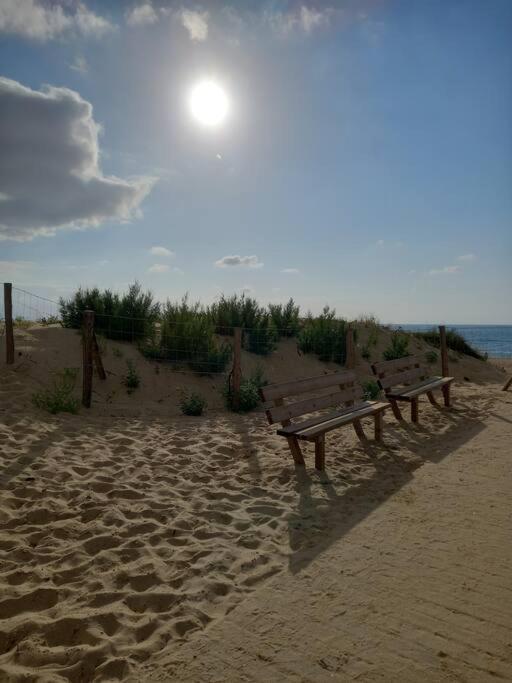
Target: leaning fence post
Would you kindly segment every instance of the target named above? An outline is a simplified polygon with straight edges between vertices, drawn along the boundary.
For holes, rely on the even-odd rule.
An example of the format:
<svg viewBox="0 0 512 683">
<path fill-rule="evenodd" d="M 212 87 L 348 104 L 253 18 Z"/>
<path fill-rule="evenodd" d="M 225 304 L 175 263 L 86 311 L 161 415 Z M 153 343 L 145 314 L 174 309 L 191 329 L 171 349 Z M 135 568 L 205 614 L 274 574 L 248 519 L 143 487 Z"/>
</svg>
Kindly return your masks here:
<svg viewBox="0 0 512 683">
<path fill-rule="evenodd" d="M 91 405 L 93 366 L 93 349 L 94 327 L 94 312 L 86 309 L 83 313 L 83 385 L 82 404 L 89 409 Z"/>
<path fill-rule="evenodd" d="M 449 376 L 448 361 L 448 352 L 446 336 L 446 328 L 443 324 L 439 326 L 440 338 L 441 362 L 442 372 L 442 376 L 445 377 Z"/>
<path fill-rule="evenodd" d="M 346 334 L 346 356 L 345 367 L 348 369 L 353 369 L 355 366 L 355 354 L 354 335 L 354 331 L 351 325 L 349 324 Z"/>
<path fill-rule="evenodd" d="M 5 323 L 6 345 L 6 363 L 10 364 L 14 363 L 14 335 L 13 328 L 12 305 L 12 283 L 4 283 L 4 307 Z"/>
<path fill-rule="evenodd" d="M 234 327 L 234 340 L 232 378 L 232 389 L 233 395 L 232 404 L 235 411 L 239 410 L 240 397 L 241 375 L 241 357 L 242 335 L 242 330 L 238 327 Z"/>
</svg>

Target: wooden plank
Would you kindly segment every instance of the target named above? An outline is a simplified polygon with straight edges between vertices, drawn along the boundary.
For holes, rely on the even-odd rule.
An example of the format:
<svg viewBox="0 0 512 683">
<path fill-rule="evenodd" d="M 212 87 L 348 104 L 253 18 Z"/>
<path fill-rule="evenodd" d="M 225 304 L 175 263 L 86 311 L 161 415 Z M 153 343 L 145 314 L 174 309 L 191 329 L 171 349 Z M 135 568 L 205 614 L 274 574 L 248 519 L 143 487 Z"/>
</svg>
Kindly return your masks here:
<svg viewBox="0 0 512 683">
<path fill-rule="evenodd" d="M 288 436 L 287 439 L 288 445 L 295 463 L 295 464 L 300 465 L 305 465 L 303 456 L 298 439 L 293 436 Z"/>
<path fill-rule="evenodd" d="M 261 388 L 261 394 L 264 401 L 273 400 L 277 398 L 282 398 L 308 392 L 314 391 L 332 386 L 353 382 L 357 379 L 354 371 L 341 371 L 333 373 L 278 384 L 268 385 Z"/>
<path fill-rule="evenodd" d="M 354 418 L 352 422 L 355 431 L 357 436 L 362 443 L 366 443 L 367 441 L 363 428 L 359 419 L 355 418 Z"/>
<path fill-rule="evenodd" d="M 12 283 L 4 283 L 4 309 L 5 325 L 6 347 L 6 364 L 13 364 L 14 362 L 15 349 L 14 344 L 14 333 L 12 309 Z"/>
<path fill-rule="evenodd" d="M 239 410 L 240 398 L 241 376 L 241 357 L 242 335 L 242 331 L 240 327 L 234 327 L 233 357 L 232 380 L 233 402 L 233 408 L 235 412 Z"/>
<path fill-rule="evenodd" d="M 386 390 L 396 385 L 409 384 L 416 380 L 420 379 L 422 377 L 428 376 L 428 371 L 424 368 L 419 367 L 408 370 L 397 372 L 394 374 L 380 378 L 380 384 L 382 388 Z"/>
<path fill-rule="evenodd" d="M 419 404 L 419 399 L 416 397 L 411 399 L 411 418 L 412 422 L 417 423 L 419 420 L 419 412 L 418 408 Z"/>
<path fill-rule="evenodd" d="M 450 383 L 447 383 L 442 386 L 442 390 L 444 401 L 445 408 L 446 407 L 450 407 L 451 403 L 450 396 Z"/>
<path fill-rule="evenodd" d="M 267 417 L 270 424 L 287 420 L 330 407 L 336 407 L 337 405 L 359 397 L 361 393 L 358 387 L 352 387 L 339 392 L 311 398 L 272 408 L 266 411 Z"/>
<path fill-rule="evenodd" d="M 277 430 L 277 435 L 285 435 L 292 434 L 310 427 L 313 427 L 336 418 L 349 414 L 363 407 L 367 407 L 372 404 L 368 402 L 361 402 L 344 409 L 327 413 L 307 419 L 298 423 L 291 423 L 289 420 L 287 426 L 283 420 L 283 427 Z"/>
<path fill-rule="evenodd" d="M 96 369 L 101 380 L 106 380 L 106 373 L 102 361 L 100 351 L 95 332 L 93 332 L 93 352 L 94 362 L 96 366 Z"/>
<path fill-rule="evenodd" d="M 382 373 L 388 374 L 392 371 L 396 371 L 414 366 L 415 365 L 421 365 L 422 361 L 421 359 L 415 356 L 408 356 L 403 358 L 386 361 L 381 361 L 373 364 L 374 373 L 379 375 Z"/>
<path fill-rule="evenodd" d="M 446 336 L 446 328 L 443 324 L 439 326 L 440 338 L 441 362 L 442 373 L 443 377 L 449 376 L 448 357 L 448 350 Z"/>
<path fill-rule="evenodd" d="M 386 393 L 387 398 L 399 399 L 408 401 L 415 397 L 434 389 L 442 388 L 443 386 L 452 382 L 454 378 L 451 378 L 437 378 L 429 380 L 416 386 L 407 388 L 403 391 L 393 392 Z"/>
<path fill-rule="evenodd" d="M 315 441 L 315 468 L 321 471 L 325 469 L 325 435 L 320 435 Z"/>
<path fill-rule="evenodd" d="M 383 410 L 374 415 L 375 441 L 379 442 L 382 441 L 383 425 Z"/>
<path fill-rule="evenodd" d="M 83 381 L 82 404 L 89 409 L 91 405 L 92 389 L 93 365 L 93 345 L 94 323 L 94 312 L 89 310 L 83 311 L 83 337 L 82 341 L 83 347 Z"/>
<path fill-rule="evenodd" d="M 295 434 L 300 439 L 314 440 L 319 434 L 326 433 L 343 425 L 352 423 L 356 419 L 360 419 L 364 417 L 371 416 L 376 412 L 389 408 L 389 403 L 376 403 L 359 409 L 340 417 L 338 417 L 322 423 L 315 427 L 311 427 L 307 429 L 303 429 Z"/>
</svg>

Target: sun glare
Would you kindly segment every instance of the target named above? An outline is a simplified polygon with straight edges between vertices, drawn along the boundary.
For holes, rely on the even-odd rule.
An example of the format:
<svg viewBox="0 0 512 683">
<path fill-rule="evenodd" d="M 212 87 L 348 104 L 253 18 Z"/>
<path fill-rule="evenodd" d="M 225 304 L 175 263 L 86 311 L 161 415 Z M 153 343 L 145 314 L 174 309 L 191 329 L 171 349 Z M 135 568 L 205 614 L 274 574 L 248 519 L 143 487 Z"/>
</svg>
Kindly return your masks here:
<svg viewBox="0 0 512 683">
<path fill-rule="evenodd" d="M 225 91 L 213 81 L 202 81 L 192 89 L 190 97 L 190 109 L 193 116 L 200 124 L 207 126 L 219 126 L 225 119 L 229 110 L 229 102 Z"/>
</svg>

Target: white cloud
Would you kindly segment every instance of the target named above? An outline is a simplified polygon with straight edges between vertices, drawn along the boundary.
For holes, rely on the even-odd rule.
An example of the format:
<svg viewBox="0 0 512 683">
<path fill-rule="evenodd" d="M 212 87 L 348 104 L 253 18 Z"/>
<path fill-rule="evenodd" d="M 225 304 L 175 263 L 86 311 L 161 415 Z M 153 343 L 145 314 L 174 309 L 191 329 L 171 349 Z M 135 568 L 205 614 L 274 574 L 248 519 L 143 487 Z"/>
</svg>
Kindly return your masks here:
<svg viewBox="0 0 512 683">
<path fill-rule="evenodd" d="M 476 255 L 472 253 L 467 253 L 469 254 L 464 254 L 457 257 L 457 260 L 463 262 L 472 262 L 476 260 Z"/>
<path fill-rule="evenodd" d="M 82 74 L 86 74 L 88 71 L 88 65 L 86 59 L 82 56 L 76 56 L 73 62 L 69 66 L 69 68 Z"/>
<path fill-rule="evenodd" d="M 165 264 L 153 264 L 153 265 L 149 267 L 148 272 L 153 273 L 164 273 L 169 271 L 169 265 Z"/>
<path fill-rule="evenodd" d="M 0 77 L 0 110 L 2 114 L 0 129 L 0 186 L 5 197 L 0 203 L 0 239 L 27 241 L 38 235 L 53 236 L 57 229 L 68 227 L 81 228 L 98 225 L 108 220 L 127 221 L 140 214 L 139 206 L 156 181 L 150 177 L 126 180 L 102 174 L 99 164 L 98 125 L 93 118 L 92 105 L 70 89 L 45 86 L 42 91 L 35 91 L 15 81 Z"/>
<path fill-rule="evenodd" d="M 78 3 L 75 12 L 70 12 L 65 10 L 63 5 L 58 2 L 44 3 L 39 0 L 1 0 L 0 5 L 0 32 L 19 35 L 27 38 L 45 41 L 58 37 L 66 32 L 75 31 L 87 36 L 89 35 L 100 36 L 114 28 L 112 24 L 104 18 L 91 12 L 84 3 Z"/>
<path fill-rule="evenodd" d="M 376 246 L 379 247 L 383 247 L 385 243 L 384 240 L 380 239 L 378 241 L 377 239 Z"/>
<path fill-rule="evenodd" d="M 285 36 L 295 32 L 303 32 L 307 34 L 311 33 L 315 29 L 327 25 L 330 21 L 334 11 L 333 9 L 329 7 L 319 10 L 315 8 L 304 5 L 294 11 L 286 12 L 281 12 L 269 11 L 265 12 L 264 17 L 267 22 L 275 32 Z"/>
<path fill-rule="evenodd" d="M 208 12 L 202 12 L 184 9 L 180 13 L 181 22 L 183 26 L 188 32 L 191 40 L 200 42 L 206 40 L 208 36 Z"/>
<path fill-rule="evenodd" d="M 256 255 L 247 256 L 233 255 L 228 255 L 223 257 L 215 262 L 215 266 L 223 268 L 228 267 L 235 267 L 240 266 L 252 268 L 258 268 L 263 267 L 264 264 L 260 262 Z"/>
<path fill-rule="evenodd" d="M 158 19 L 158 15 L 152 5 L 148 2 L 134 7 L 126 12 L 125 15 L 126 23 L 131 26 L 138 26 L 155 23 Z"/>
<path fill-rule="evenodd" d="M 429 275 L 446 274 L 455 274 L 460 272 L 462 268 L 458 265 L 450 265 L 442 268 L 436 269 L 432 269 L 429 271 Z"/>
<path fill-rule="evenodd" d="M 149 249 L 150 254 L 157 256 L 166 257 L 170 257 L 174 256 L 174 252 L 162 246 L 154 246 Z"/>
<path fill-rule="evenodd" d="M 285 268 L 281 270 L 282 273 L 287 274 L 297 274 L 300 272 L 299 269 L 295 268 Z"/>
</svg>

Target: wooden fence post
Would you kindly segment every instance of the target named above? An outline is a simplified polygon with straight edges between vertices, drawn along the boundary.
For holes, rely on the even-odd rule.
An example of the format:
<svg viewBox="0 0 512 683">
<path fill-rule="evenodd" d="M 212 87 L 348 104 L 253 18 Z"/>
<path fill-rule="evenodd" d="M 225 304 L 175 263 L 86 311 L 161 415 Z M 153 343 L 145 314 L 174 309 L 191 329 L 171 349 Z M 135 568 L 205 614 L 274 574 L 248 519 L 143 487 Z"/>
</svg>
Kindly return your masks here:
<svg viewBox="0 0 512 683">
<path fill-rule="evenodd" d="M 348 369 L 354 369 L 355 365 L 355 352 L 354 335 L 354 331 L 350 324 L 349 325 L 346 334 L 346 358 L 345 367 Z"/>
<path fill-rule="evenodd" d="M 83 315 L 83 385 L 82 404 L 89 409 L 91 405 L 93 369 L 93 350 L 94 328 L 94 312 L 90 310 L 84 310 Z"/>
<path fill-rule="evenodd" d="M 512 384 L 512 377 L 510 378 L 509 378 L 505 384 L 502 389 L 503 391 L 507 391 Z"/>
<path fill-rule="evenodd" d="M 6 364 L 14 364 L 14 335 L 13 328 L 12 305 L 12 283 L 4 283 L 4 306 L 5 324 L 6 346 Z"/>
<path fill-rule="evenodd" d="M 238 327 L 234 327 L 234 348 L 233 357 L 232 380 L 232 386 L 233 398 L 232 403 L 234 411 L 238 411 L 240 402 L 241 371 L 241 358 L 242 336 L 242 330 Z"/>
<path fill-rule="evenodd" d="M 101 380 L 106 380 L 106 373 L 102 361 L 101 354 L 97 340 L 95 332 L 93 332 L 93 355 L 96 368 L 98 375 Z"/>
<path fill-rule="evenodd" d="M 448 350 L 446 338 L 446 328 L 443 324 L 439 326 L 440 338 L 441 364 L 442 370 L 442 376 L 445 377 L 449 376 L 448 359 Z"/>
</svg>

